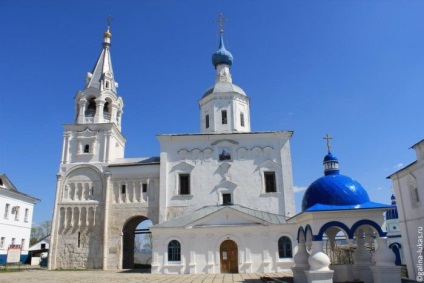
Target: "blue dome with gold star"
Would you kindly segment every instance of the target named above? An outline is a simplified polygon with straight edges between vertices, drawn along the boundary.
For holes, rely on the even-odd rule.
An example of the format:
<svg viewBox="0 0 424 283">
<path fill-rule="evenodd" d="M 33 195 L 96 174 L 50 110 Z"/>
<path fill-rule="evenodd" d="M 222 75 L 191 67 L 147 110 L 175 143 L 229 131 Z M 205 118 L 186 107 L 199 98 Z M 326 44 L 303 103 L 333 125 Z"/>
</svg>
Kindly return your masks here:
<svg viewBox="0 0 424 283">
<path fill-rule="evenodd" d="M 212 56 L 212 62 L 215 68 L 219 65 L 221 64 L 225 64 L 231 66 L 233 62 L 233 58 L 232 54 L 228 51 L 226 49 L 224 45 L 223 37 L 223 33 L 221 30 L 220 37 L 220 43 L 219 48 Z"/>
<path fill-rule="evenodd" d="M 318 211 L 341 210 L 365 208 L 371 208 L 386 207 L 388 205 L 371 202 L 367 193 L 360 183 L 349 177 L 340 174 L 338 160 L 330 151 L 324 158 L 323 162 L 325 169 L 325 176 L 319 178 L 310 185 L 303 196 L 302 205 L 302 211 Z"/>
</svg>

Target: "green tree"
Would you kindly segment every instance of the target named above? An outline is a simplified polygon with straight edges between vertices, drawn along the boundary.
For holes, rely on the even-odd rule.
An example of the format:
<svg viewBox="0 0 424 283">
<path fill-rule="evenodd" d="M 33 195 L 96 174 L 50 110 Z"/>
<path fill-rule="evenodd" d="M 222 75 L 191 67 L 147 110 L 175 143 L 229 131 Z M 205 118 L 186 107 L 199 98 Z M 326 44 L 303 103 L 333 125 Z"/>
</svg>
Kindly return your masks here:
<svg viewBox="0 0 424 283">
<path fill-rule="evenodd" d="M 43 238 L 50 234 L 51 228 L 51 221 L 47 220 L 43 222 L 33 226 L 31 229 L 30 244 L 30 246 L 34 244 Z"/>
</svg>

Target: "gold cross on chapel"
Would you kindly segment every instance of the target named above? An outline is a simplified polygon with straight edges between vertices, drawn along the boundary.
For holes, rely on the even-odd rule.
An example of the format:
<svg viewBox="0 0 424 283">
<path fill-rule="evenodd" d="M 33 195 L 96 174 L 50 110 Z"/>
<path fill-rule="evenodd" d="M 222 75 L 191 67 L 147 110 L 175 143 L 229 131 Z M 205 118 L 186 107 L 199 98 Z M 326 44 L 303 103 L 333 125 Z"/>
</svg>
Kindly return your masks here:
<svg viewBox="0 0 424 283">
<path fill-rule="evenodd" d="M 331 147 L 330 140 L 332 139 L 331 135 L 330 137 L 328 133 L 323 139 L 326 139 L 327 141 L 327 143 L 328 153 L 332 152 L 331 151 Z"/>
<path fill-rule="evenodd" d="M 221 13 L 219 19 L 214 22 L 218 22 L 219 24 L 220 29 L 220 33 L 224 32 L 223 31 L 223 27 L 224 23 L 225 22 L 229 21 L 223 17 L 223 13 Z"/>
</svg>

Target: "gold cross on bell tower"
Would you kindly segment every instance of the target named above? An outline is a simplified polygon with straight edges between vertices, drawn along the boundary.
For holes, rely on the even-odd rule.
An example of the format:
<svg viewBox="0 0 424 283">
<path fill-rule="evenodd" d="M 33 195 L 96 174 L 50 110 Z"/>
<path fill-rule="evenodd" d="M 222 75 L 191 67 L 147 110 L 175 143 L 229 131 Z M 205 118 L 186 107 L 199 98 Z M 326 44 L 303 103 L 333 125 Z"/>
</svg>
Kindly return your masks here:
<svg viewBox="0 0 424 283">
<path fill-rule="evenodd" d="M 111 15 L 110 14 L 107 18 L 108 27 L 110 27 L 110 25 L 113 19 Z"/>
<path fill-rule="evenodd" d="M 327 143 L 328 153 L 332 152 L 331 151 L 331 147 L 330 140 L 332 139 L 331 135 L 330 137 L 328 133 L 323 139 L 326 139 L 327 141 Z"/>
<path fill-rule="evenodd" d="M 220 29 L 220 33 L 223 33 L 224 30 L 223 29 L 224 23 L 228 21 L 227 19 L 223 17 L 223 13 L 221 13 L 219 19 L 214 22 L 217 22 L 219 25 Z"/>
</svg>

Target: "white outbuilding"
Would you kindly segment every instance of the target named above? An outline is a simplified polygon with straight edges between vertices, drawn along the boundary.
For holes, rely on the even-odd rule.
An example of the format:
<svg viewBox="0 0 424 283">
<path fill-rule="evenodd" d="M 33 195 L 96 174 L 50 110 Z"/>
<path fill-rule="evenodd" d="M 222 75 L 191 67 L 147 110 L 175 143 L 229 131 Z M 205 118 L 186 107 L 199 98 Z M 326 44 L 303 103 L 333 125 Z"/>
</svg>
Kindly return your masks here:
<svg viewBox="0 0 424 283">
<path fill-rule="evenodd" d="M 25 262 L 28 256 L 29 245 L 31 230 L 34 205 L 36 203 L 40 200 L 19 191 L 5 174 L 0 174 L 0 264 L 5 264 L 7 260 L 8 250 L 10 248 L 20 249 L 21 251 L 20 262 Z"/>
</svg>

